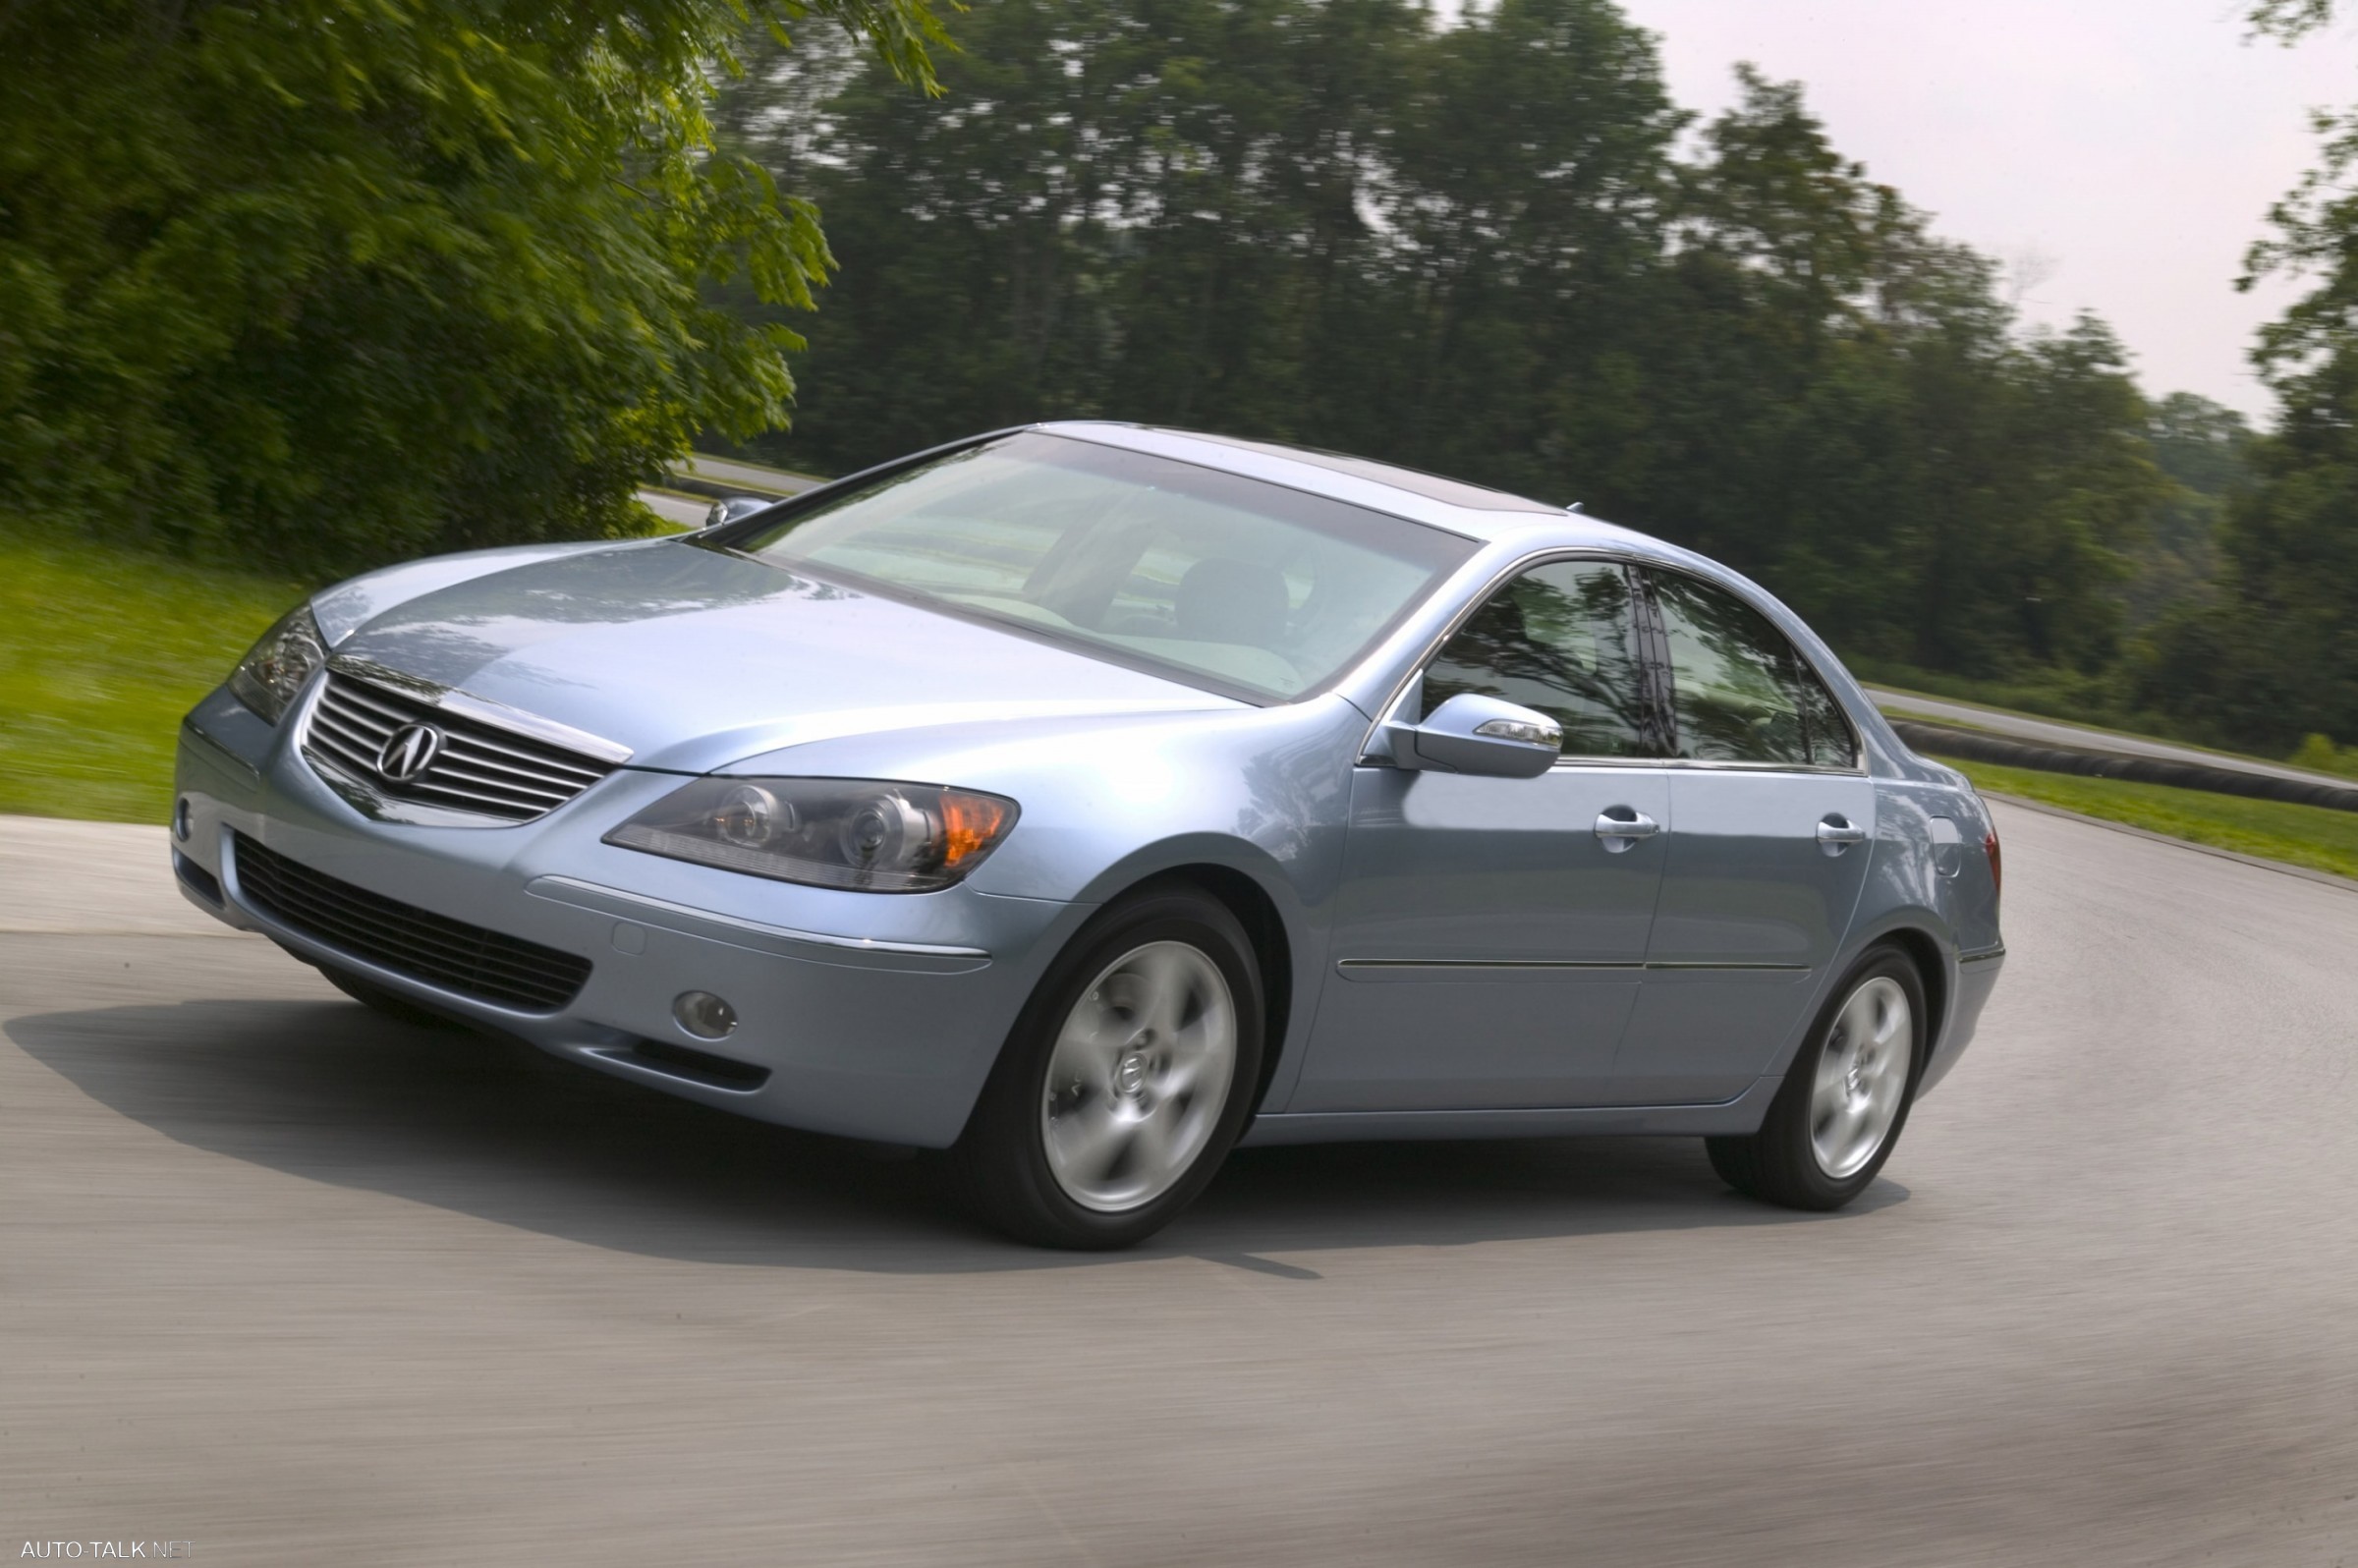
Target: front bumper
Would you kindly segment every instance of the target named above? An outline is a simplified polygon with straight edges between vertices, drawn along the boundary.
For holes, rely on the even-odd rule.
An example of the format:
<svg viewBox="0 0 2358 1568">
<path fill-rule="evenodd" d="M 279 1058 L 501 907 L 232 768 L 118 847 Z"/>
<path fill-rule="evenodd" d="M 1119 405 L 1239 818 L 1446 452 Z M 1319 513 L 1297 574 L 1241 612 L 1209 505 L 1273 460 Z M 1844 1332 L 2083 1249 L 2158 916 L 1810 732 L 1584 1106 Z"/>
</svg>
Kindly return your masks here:
<svg viewBox="0 0 2358 1568">
<path fill-rule="evenodd" d="M 1038 977 L 1092 907 L 957 889 L 923 895 L 864 894 L 767 881 L 601 844 L 604 831 L 682 782 L 680 775 L 621 769 L 539 820 L 509 827 L 427 827 L 367 820 L 328 788 L 294 750 L 304 704 L 274 728 L 219 691 L 191 712 L 180 739 L 174 856 L 184 893 L 230 924 L 265 933 L 303 958 L 356 972 L 387 989 L 597 1069 L 736 1112 L 811 1130 L 934 1148 L 953 1143 Z M 410 907 L 590 961 L 590 974 L 571 1000 L 553 1011 L 520 1011 L 373 961 L 270 909 L 239 881 L 238 834 L 310 870 Z M 685 990 L 711 991 L 729 1000 L 741 1021 L 726 1040 L 698 1039 L 673 1021 L 672 1000 Z M 714 1074 L 682 1049 L 743 1069 Z"/>
</svg>

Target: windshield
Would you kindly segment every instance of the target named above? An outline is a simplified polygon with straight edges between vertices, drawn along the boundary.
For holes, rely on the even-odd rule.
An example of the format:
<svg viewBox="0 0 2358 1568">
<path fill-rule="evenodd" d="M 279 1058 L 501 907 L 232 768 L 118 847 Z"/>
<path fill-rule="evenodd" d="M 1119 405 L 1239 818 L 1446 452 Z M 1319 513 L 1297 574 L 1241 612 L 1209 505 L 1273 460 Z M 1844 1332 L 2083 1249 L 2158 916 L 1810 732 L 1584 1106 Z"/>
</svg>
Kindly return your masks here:
<svg viewBox="0 0 2358 1568">
<path fill-rule="evenodd" d="M 1284 700 L 1331 680 L 1475 549 L 1474 542 L 1435 529 L 1210 469 L 1030 431 L 925 463 L 718 542 L 783 566 L 803 567 L 1024 627 L 1216 688 Z"/>
</svg>

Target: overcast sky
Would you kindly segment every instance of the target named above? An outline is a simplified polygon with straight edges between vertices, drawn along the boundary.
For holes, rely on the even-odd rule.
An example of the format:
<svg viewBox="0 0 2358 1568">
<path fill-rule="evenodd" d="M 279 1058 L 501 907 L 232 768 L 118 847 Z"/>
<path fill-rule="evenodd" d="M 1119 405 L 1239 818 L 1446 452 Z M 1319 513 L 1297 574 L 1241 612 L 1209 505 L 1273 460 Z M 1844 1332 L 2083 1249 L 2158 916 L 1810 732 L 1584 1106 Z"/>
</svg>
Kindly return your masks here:
<svg viewBox="0 0 2358 1568">
<path fill-rule="evenodd" d="M 1733 98 L 1732 64 L 1749 59 L 1773 78 L 1800 80 L 1837 148 L 1935 216 L 1936 231 L 2012 264 L 2037 256 L 2022 308 L 2033 321 L 2062 322 L 2083 308 L 2105 317 L 2129 348 L 2148 391 L 2191 390 L 2264 419 L 2272 403 L 2245 362 L 2256 325 L 2282 309 L 2284 288 L 2233 291 L 2244 248 L 2261 232 L 2267 207 L 2316 159 L 2308 109 L 2358 100 L 2358 34 L 2346 24 L 2289 50 L 2272 41 L 2244 42 L 2243 5 L 2226 0 L 1622 0 L 1633 20 L 1659 35 L 1671 93 L 1687 109 L 1716 112 Z"/>
</svg>

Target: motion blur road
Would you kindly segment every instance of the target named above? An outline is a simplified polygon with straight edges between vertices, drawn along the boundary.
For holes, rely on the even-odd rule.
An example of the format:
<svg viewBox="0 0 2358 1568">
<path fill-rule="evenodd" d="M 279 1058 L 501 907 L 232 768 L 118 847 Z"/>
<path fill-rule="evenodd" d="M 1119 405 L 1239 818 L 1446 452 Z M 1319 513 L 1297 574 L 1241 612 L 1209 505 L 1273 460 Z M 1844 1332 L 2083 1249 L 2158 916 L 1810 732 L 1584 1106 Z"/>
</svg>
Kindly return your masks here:
<svg viewBox="0 0 2358 1568">
<path fill-rule="evenodd" d="M 1759 1208 L 1722 1191 L 1695 1144 L 1622 1141 L 1273 1149 L 1239 1155 L 1200 1207 L 1147 1251 L 1087 1259 L 1016 1250 L 972 1227 L 940 1194 L 930 1166 L 729 1119 L 477 1038 L 380 1022 L 262 941 L 225 934 L 176 905 L 156 831 L 0 821 L 0 1557 L 32 1540 L 187 1540 L 211 1564 L 1084 1563 L 2338 1564 L 2358 1552 L 2358 893 L 2003 806 L 2011 964 L 1972 1054 L 1920 1111 L 1882 1181 L 1851 1212 L 1812 1218 Z"/>
</svg>

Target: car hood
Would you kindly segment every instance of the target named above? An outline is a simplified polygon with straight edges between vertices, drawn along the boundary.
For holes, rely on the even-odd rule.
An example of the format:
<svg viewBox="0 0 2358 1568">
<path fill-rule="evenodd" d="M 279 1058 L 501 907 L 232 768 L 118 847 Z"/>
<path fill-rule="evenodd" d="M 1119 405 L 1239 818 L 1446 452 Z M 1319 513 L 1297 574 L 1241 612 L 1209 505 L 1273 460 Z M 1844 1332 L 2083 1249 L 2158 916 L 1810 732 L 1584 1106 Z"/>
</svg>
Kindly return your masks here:
<svg viewBox="0 0 2358 1568">
<path fill-rule="evenodd" d="M 1002 630 L 702 546 L 624 545 L 523 564 L 425 592 L 371 617 L 338 644 L 335 651 L 442 684 L 610 739 L 632 750 L 631 765 L 701 772 L 760 752 L 881 730 L 1104 714 L 1245 708 L 1248 704 Z"/>
</svg>

